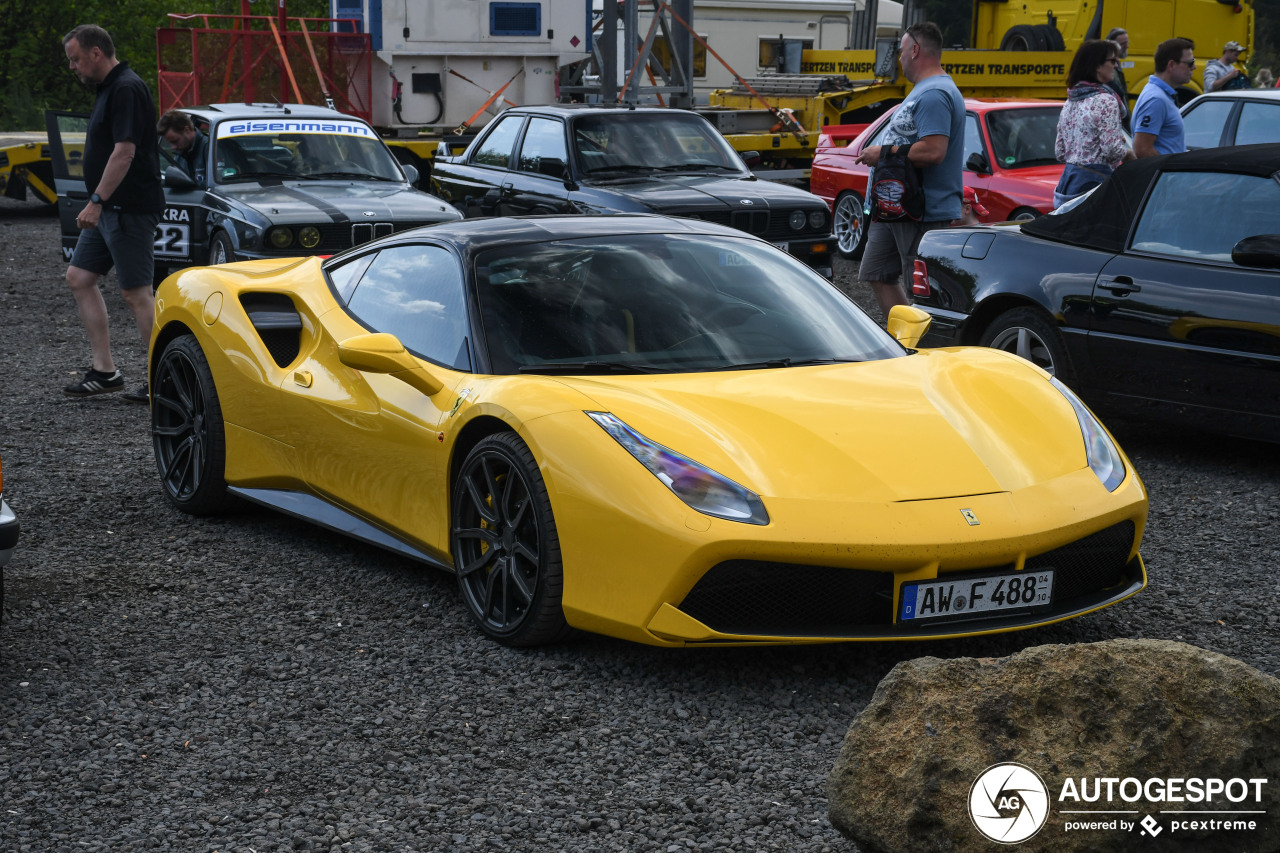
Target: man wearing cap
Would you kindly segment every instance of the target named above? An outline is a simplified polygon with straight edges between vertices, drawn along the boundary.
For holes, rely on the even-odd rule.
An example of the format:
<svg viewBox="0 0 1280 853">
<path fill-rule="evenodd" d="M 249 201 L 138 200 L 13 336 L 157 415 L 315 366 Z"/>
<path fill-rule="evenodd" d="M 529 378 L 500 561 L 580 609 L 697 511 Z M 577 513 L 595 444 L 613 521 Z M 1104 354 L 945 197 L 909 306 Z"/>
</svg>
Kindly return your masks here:
<svg viewBox="0 0 1280 853">
<path fill-rule="evenodd" d="M 1206 65 L 1203 76 L 1204 89 L 1206 92 L 1249 87 L 1249 82 L 1243 71 L 1234 67 L 1244 47 L 1236 41 L 1229 41 L 1225 44 L 1222 57 L 1218 59 L 1210 60 Z"/>
<path fill-rule="evenodd" d="M 1189 82 L 1195 67 L 1194 42 L 1184 38 L 1173 38 L 1158 44 L 1154 57 L 1156 73 L 1150 76 L 1135 105 L 1132 116 L 1133 150 L 1137 158 L 1186 151 L 1184 124 L 1177 103 L 1177 87 L 1184 86 Z"/>
<path fill-rule="evenodd" d="M 963 188 L 962 203 L 962 212 L 960 218 L 953 222 L 952 226 L 973 226 L 982 224 L 979 217 L 986 217 L 989 213 L 988 209 L 980 203 L 975 189 L 967 186 Z"/>
</svg>

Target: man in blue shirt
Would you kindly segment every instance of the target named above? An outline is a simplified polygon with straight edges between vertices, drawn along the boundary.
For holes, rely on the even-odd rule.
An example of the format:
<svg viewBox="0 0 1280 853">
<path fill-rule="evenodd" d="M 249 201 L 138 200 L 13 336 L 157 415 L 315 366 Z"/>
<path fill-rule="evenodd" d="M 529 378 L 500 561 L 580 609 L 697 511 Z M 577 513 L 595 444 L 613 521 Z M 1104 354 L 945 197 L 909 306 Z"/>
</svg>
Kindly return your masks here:
<svg viewBox="0 0 1280 853">
<path fill-rule="evenodd" d="M 919 170 L 925 203 L 921 221 L 871 222 L 858 277 L 870 283 L 885 316 L 894 305 L 909 304 L 910 261 L 925 231 L 947 226 L 961 215 L 962 203 L 965 108 L 963 98 L 951 77 L 941 67 L 942 34 L 937 26 L 929 21 L 910 26 L 901 38 L 899 59 L 904 75 L 914 86 L 890 120 L 889 129 L 881 145 L 868 146 L 861 151 L 857 161 L 875 168 L 883 151 L 895 154 L 900 147 L 910 145 L 906 157 Z M 897 282 L 900 273 L 905 284 Z"/>
<path fill-rule="evenodd" d="M 1178 107 L 1176 90 L 1190 81 L 1195 65 L 1193 41 L 1182 38 L 1173 38 L 1159 44 L 1154 57 L 1157 73 L 1150 76 L 1134 107 L 1131 126 L 1134 138 L 1133 152 L 1139 158 L 1171 153 L 1179 153 L 1186 150 L 1183 121 Z"/>
</svg>

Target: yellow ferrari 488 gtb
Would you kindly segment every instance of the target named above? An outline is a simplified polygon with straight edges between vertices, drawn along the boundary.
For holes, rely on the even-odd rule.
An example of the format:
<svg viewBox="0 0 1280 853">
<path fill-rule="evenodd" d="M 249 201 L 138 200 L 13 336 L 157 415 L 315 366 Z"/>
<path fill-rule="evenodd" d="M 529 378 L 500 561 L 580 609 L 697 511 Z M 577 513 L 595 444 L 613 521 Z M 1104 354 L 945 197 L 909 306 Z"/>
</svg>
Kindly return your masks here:
<svg viewBox="0 0 1280 853">
<path fill-rule="evenodd" d="M 761 240 L 719 225 L 641 215 L 471 220 L 414 230 L 363 245 L 330 259 L 262 260 L 185 270 L 160 285 L 150 357 L 154 449 L 164 493 L 183 512 L 208 515 L 248 499 L 454 572 L 466 607 L 485 634 L 508 645 L 546 644 L 579 629 L 658 645 L 784 643 L 948 637 L 1013 630 L 1078 616 L 1132 596 L 1147 582 L 1139 548 L 1148 511 L 1144 486 L 1109 434 L 1068 388 L 1014 354 L 983 348 L 910 349 L 927 327 L 927 314 L 896 308 L 886 332 L 815 271 Z"/>
</svg>

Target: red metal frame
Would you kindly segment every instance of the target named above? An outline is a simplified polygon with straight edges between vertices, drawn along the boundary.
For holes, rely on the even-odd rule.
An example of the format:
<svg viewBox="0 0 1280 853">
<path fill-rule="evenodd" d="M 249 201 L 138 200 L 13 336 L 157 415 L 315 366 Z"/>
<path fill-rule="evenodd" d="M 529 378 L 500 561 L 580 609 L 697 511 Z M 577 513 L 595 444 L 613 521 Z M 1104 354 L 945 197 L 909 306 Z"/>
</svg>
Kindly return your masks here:
<svg viewBox="0 0 1280 853">
<path fill-rule="evenodd" d="M 279 16 L 194 14 L 190 15 L 169 14 L 173 26 L 157 29 L 157 46 L 159 105 L 162 112 L 172 108 L 212 103 L 279 101 L 323 105 L 331 101 L 337 110 L 368 120 L 372 118 L 371 42 L 368 34 L 354 32 L 359 23 L 351 19 L 285 17 L 282 2 Z"/>
</svg>

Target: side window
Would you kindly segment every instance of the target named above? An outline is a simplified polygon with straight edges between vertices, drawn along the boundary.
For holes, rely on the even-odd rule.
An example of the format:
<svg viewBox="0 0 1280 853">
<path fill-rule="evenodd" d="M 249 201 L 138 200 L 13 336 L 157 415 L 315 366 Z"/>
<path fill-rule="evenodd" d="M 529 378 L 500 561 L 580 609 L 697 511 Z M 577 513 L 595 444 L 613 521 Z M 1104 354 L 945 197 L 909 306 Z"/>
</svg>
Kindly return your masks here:
<svg viewBox="0 0 1280 853">
<path fill-rule="evenodd" d="M 543 160 L 556 160 L 563 166 L 567 161 L 567 152 L 565 140 L 565 129 L 563 123 L 555 120 L 535 117 L 531 119 L 519 154 L 519 167 L 520 171 L 539 172 Z"/>
<path fill-rule="evenodd" d="M 1261 143 L 1277 142 L 1277 127 L 1280 127 L 1280 101 L 1266 102 L 1255 102 L 1247 101 L 1242 104 L 1242 108 L 1236 132 L 1235 145 L 1242 145 Z"/>
<path fill-rule="evenodd" d="M 348 302 L 354 289 L 362 274 L 366 270 L 376 253 L 369 253 L 337 266 L 325 270 L 340 300 L 344 303 Z"/>
<path fill-rule="evenodd" d="M 460 263 L 452 253 L 441 247 L 424 244 L 410 244 L 378 251 L 347 304 L 350 312 L 373 331 L 393 334 L 411 351 L 434 362 L 460 370 L 472 369 L 467 346 L 468 328 L 464 283 Z"/>
<path fill-rule="evenodd" d="M 1183 119 L 1186 145 L 1190 149 L 1219 147 L 1224 126 L 1235 103 L 1228 99 L 1207 99 L 1186 114 Z"/>
<path fill-rule="evenodd" d="M 977 153 L 987 157 L 978 118 L 972 114 L 966 114 L 964 144 L 962 162 L 967 165 L 963 166 L 968 171 L 968 162 L 971 155 Z"/>
<path fill-rule="evenodd" d="M 1275 230 L 1268 227 L 1280 206 L 1280 183 L 1271 178 L 1211 172 L 1172 172 L 1160 176 L 1144 208 L 1134 234 L 1132 249 L 1201 260 L 1210 260 L 1230 263 L 1232 247 L 1243 238 Z"/>
<path fill-rule="evenodd" d="M 512 151 L 523 119 L 518 115 L 497 120 L 497 125 L 484 138 L 470 160 L 472 164 L 508 168 Z"/>
</svg>

